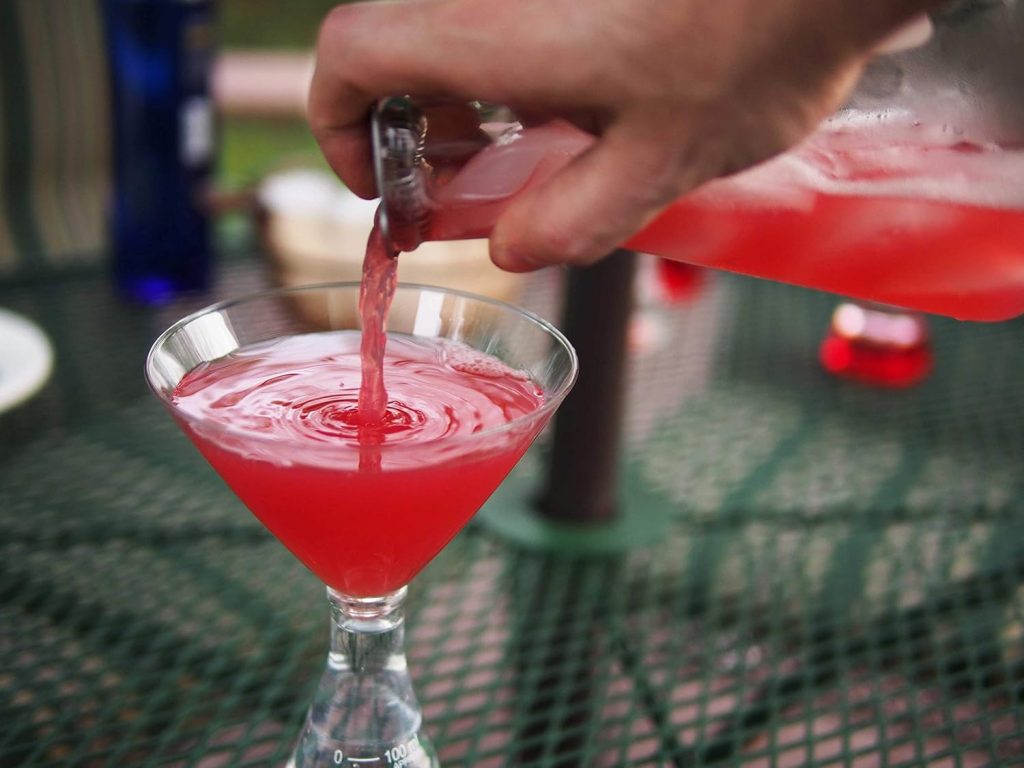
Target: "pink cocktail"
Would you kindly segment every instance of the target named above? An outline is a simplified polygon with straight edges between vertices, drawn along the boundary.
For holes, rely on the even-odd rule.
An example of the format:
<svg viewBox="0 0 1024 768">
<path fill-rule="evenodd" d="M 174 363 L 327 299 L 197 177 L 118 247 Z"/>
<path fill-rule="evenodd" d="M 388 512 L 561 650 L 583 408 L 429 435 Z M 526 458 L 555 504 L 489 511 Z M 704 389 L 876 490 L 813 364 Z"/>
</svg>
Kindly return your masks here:
<svg viewBox="0 0 1024 768">
<path fill-rule="evenodd" d="M 175 324 L 156 341 L 146 363 L 149 385 L 216 471 L 269 530 L 327 585 L 332 614 L 331 648 L 326 669 L 289 765 L 297 768 L 374 762 L 418 768 L 436 768 L 436 753 L 420 730 L 421 718 L 404 660 L 402 605 L 408 583 L 469 520 L 528 448 L 573 384 L 578 363 L 566 339 L 545 321 L 509 305 L 460 293 L 425 287 L 398 287 L 388 319 L 387 343 L 380 359 L 386 396 L 378 413 L 364 394 L 358 283 L 272 291 L 213 306 Z"/>
<path fill-rule="evenodd" d="M 389 393 L 383 422 L 367 425 L 357 405 L 360 380 L 359 332 L 343 331 L 295 335 L 243 347 L 218 360 L 198 365 L 176 385 L 171 400 L 173 412 L 197 447 L 244 503 L 287 548 L 332 589 L 359 597 L 384 595 L 404 587 L 466 523 L 520 458 L 544 421 L 529 418 L 545 404 L 544 391 L 529 377 L 459 343 L 399 336 L 390 339 L 382 368 Z M 380 466 L 366 466 L 361 432 L 368 428 L 378 432 L 372 451 L 380 453 Z M 526 418 L 529 425 L 489 439 L 472 436 Z M 447 457 L 452 442 L 469 438 L 476 443 L 473 451 Z"/>
</svg>

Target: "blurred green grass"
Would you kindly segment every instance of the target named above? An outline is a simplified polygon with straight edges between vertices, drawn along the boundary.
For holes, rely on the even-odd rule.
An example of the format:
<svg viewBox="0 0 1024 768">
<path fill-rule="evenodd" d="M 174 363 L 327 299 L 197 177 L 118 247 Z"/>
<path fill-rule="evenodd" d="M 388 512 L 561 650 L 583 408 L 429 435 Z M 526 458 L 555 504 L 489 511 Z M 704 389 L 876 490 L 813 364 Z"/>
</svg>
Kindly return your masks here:
<svg viewBox="0 0 1024 768">
<path fill-rule="evenodd" d="M 312 48 L 319 24 L 329 9 L 338 4 L 337 0 L 224 0 L 219 7 L 222 46 L 226 48 L 269 49 L 291 49 Z"/>
<path fill-rule="evenodd" d="M 218 187 L 229 190 L 237 190 L 255 185 L 263 175 L 280 167 L 299 164 L 309 167 L 328 168 L 306 123 L 300 120 L 269 120 L 232 117 L 223 119 L 221 127 L 221 143 L 218 167 Z"/>
<path fill-rule="evenodd" d="M 327 168 L 304 121 L 300 120 L 225 117 L 221 124 L 221 146 L 218 167 L 218 185 L 229 191 L 252 186 L 266 173 L 283 165 L 298 163 Z M 336 0 L 225 0 L 219 6 L 222 49 L 271 50 L 312 49 L 321 19 L 336 4 Z"/>
</svg>

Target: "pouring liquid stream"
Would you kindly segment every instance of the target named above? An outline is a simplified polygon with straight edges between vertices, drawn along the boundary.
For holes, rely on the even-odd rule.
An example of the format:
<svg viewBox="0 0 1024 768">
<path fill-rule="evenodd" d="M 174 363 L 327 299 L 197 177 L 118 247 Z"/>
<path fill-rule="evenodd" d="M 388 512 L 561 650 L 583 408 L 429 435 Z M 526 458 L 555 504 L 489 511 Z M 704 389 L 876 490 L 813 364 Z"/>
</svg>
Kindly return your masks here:
<svg viewBox="0 0 1024 768">
<path fill-rule="evenodd" d="M 383 438 L 382 429 L 388 416 L 388 399 L 384 378 L 384 357 L 387 343 L 386 328 L 387 316 L 393 301 L 397 280 L 398 253 L 392 248 L 376 220 L 366 246 L 358 306 L 362 331 L 360 351 L 361 379 L 358 399 L 360 458 L 360 468 L 366 471 L 379 471 L 381 463 L 379 447 Z"/>
</svg>

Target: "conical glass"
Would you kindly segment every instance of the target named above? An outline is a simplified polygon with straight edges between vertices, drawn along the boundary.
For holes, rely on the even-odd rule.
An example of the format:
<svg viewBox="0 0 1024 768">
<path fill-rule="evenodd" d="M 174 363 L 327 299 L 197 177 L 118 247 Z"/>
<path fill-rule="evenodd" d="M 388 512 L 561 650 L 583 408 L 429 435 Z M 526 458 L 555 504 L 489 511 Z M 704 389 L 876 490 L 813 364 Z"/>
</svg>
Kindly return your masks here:
<svg viewBox="0 0 1024 768">
<path fill-rule="evenodd" d="M 563 335 L 547 322 L 515 306 L 451 290 L 407 285 L 398 288 L 388 322 L 389 338 L 401 335 L 459 342 L 528 374 L 545 394 L 541 407 L 498 427 L 439 439 L 424 451 L 423 444 L 382 442 L 374 467 L 361 466 L 359 449 L 322 442 L 286 441 L 193 417 L 175 409 L 173 391 L 190 370 L 247 346 L 300 334 L 359 330 L 358 282 L 276 290 L 211 306 L 174 324 L 155 341 L 145 365 L 148 384 L 204 456 L 248 507 L 283 544 L 326 583 L 331 612 L 331 645 L 325 670 L 289 766 L 375 765 L 414 768 L 438 765 L 432 745 L 420 731 L 421 715 L 406 667 L 403 645 L 403 602 L 408 582 L 454 537 L 500 483 L 543 428 L 572 385 L 578 368 L 575 353 Z"/>
</svg>

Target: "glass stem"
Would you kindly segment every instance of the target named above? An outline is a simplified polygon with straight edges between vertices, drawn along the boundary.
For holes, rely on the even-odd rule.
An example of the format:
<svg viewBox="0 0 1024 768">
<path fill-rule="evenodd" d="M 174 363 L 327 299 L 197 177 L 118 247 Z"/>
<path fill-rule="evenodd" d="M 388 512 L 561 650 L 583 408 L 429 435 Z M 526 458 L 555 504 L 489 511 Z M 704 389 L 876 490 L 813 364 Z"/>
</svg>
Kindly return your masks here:
<svg viewBox="0 0 1024 768">
<path fill-rule="evenodd" d="M 375 768 L 437 768 L 437 760 L 432 745 L 419 733 L 422 715 L 411 684 L 404 652 L 404 625 L 403 606 L 406 588 L 383 596 L 367 598 L 349 596 L 327 588 L 331 611 L 331 634 L 328 661 L 288 768 L 371 765 Z"/>
<path fill-rule="evenodd" d="M 331 610 L 329 667 L 362 675 L 379 672 L 406 673 L 406 660 L 404 654 L 404 603 L 406 587 L 383 597 L 369 598 L 355 598 L 328 588 L 327 592 Z"/>
</svg>

